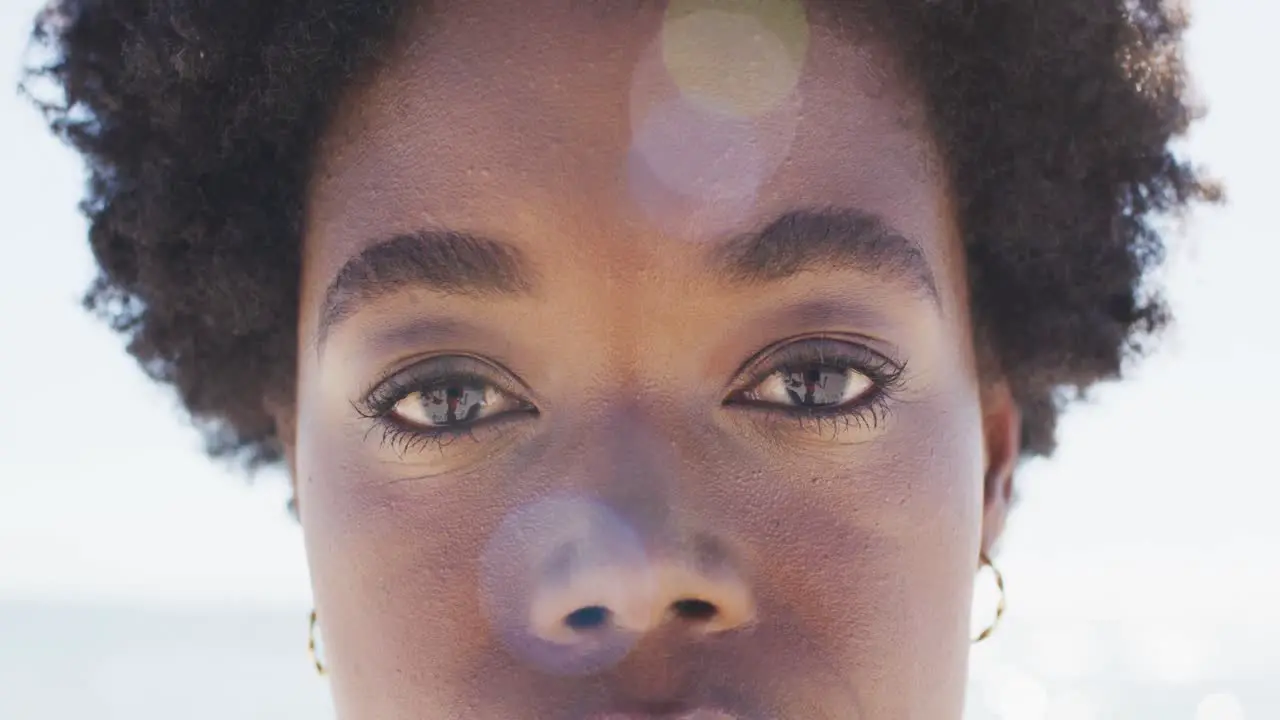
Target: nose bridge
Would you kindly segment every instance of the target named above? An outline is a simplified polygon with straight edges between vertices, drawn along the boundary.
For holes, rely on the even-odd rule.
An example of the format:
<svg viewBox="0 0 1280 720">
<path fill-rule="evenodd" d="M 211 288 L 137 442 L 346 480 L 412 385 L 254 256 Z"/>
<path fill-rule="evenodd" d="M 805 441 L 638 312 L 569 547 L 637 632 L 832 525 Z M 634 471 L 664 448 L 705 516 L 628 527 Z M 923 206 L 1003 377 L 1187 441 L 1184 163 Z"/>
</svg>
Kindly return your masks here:
<svg viewBox="0 0 1280 720">
<path fill-rule="evenodd" d="M 562 534 L 539 559 L 528 617 L 535 635 L 562 644 L 592 642 L 609 633 L 636 636 L 673 623 L 689 633 L 715 633 L 739 627 L 755 618 L 753 595 L 727 544 L 682 506 L 682 464 L 677 444 L 668 439 L 661 424 L 641 407 L 631 405 L 618 408 L 601 417 L 586 435 L 588 443 L 570 472 L 581 475 L 572 485 L 586 491 L 590 500 L 582 506 L 589 517 L 571 523 L 574 531 Z"/>
<path fill-rule="evenodd" d="M 601 413 L 592 423 L 583 448 L 581 465 L 575 473 L 588 491 L 602 500 L 630 523 L 648 549 L 656 551 L 679 534 L 678 529 L 682 490 L 680 484 L 682 465 L 674 435 L 680 431 L 675 422 L 665 421 L 660 408 L 646 406 L 637 400 L 618 404 Z"/>
</svg>

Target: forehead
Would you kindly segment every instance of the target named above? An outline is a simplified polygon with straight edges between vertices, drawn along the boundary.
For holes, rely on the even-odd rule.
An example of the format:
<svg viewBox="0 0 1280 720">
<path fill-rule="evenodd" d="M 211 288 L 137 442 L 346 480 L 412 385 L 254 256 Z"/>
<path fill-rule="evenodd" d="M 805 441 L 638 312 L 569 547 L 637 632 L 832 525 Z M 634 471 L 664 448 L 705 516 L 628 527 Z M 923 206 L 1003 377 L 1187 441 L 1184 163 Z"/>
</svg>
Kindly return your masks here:
<svg viewBox="0 0 1280 720">
<path fill-rule="evenodd" d="M 438 3 L 411 18 L 386 64 L 347 93 L 320 147 L 308 201 L 307 272 L 322 284 L 354 253 L 380 238 L 425 227 L 460 228 L 525 245 L 534 259 L 553 248 L 570 257 L 644 263 L 644 255 L 669 258 L 798 206 L 851 206 L 876 214 L 921 245 L 941 269 L 954 265 L 952 237 L 952 213 L 921 105 L 894 67 L 892 48 L 849 22 L 797 2 L 581 2 L 574 0 L 459 1 Z"/>
</svg>

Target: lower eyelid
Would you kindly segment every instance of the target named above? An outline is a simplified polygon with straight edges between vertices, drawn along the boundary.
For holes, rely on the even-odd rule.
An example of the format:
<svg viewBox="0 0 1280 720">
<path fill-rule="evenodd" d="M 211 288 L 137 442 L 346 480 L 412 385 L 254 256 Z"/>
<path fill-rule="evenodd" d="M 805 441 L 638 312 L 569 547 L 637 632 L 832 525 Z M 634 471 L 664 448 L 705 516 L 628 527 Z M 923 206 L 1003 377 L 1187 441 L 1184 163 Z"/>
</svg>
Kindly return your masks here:
<svg viewBox="0 0 1280 720">
<path fill-rule="evenodd" d="M 396 449 L 402 458 L 439 451 L 446 454 L 460 443 L 468 443 L 476 446 L 487 445 L 500 438 L 519 424 L 528 420 L 535 412 L 518 410 L 503 413 L 476 423 L 454 427 L 446 426 L 427 428 L 409 427 L 391 417 L 378 418 L 365 435 L 367 441 L 377 440 L 381 446 Z"/>
<path fill-rule="evenodd" d="M 776 438 L 795 438 L 798 433 L 814 434 L 828 440 L 847 432 L 861 433 L 876 432 L 882 429 L 893 413 L 893 401 L 889 394 L 881 389 L 871 399 L 840 409 L 825 410 L 787 408 L 773 404 L 753 403 L 738 403 L 727 406 L 756 423 L 765 426 L 767 434 Z"/>
</svg>

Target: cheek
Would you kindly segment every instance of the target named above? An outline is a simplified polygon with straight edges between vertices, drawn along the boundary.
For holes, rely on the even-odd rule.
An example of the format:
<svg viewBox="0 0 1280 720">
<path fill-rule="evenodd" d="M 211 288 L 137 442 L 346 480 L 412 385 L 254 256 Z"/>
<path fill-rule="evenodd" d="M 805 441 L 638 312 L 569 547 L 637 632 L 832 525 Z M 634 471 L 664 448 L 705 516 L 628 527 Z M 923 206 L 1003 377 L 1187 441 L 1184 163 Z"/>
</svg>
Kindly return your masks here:
<svg viewBox="0 0 1280 720">
<path fill-rule="evenodd" d="M 487 530 L 501 520 L 501 509 L 491 490 L 474 477 L 446 476 L 415 481 L 394 475 L 387 458 L 377 458 L 362 441 L 364 432 L 300 404 L 297 456 L 298 498 L 314 592 L 335 701 L 340 715 L 390 717 L 422 699 L 411 695 L 429 686 L 433 700 L 448 708 L 467 699 L 450 695 L 454 688 L 422 681 L 426 677 L 474 677 L 485 660 L 487 627 L 477 595 L 475 564 Z M 406 682 L 406 674 L 420 679 Z"/>
<path fill-rule="evenodd" d="M 814 673 L 854 672 L 863 684 L 876 682 L 868 678 L 892 678 L 900 693 L 864 685 L 859 693 L 867 702 L 883 704 L 862 709 L 868 717 L 942 717 L 962 696 L 968 651 L 969 609 L 980 534 L 982 486 L 980 417 L 975 403 L 936 400 L 898 409 L 892 428 L 874 441 L 830 454 L 820 462 L 778 454 L 756 460 L 769 470 L 706 503 L 740 523 L 737 532 L 748 538 L 763 604 L 787 619 L 783 626 L 826 651 L 825 664 L 811 669 Z"/>
</svg>

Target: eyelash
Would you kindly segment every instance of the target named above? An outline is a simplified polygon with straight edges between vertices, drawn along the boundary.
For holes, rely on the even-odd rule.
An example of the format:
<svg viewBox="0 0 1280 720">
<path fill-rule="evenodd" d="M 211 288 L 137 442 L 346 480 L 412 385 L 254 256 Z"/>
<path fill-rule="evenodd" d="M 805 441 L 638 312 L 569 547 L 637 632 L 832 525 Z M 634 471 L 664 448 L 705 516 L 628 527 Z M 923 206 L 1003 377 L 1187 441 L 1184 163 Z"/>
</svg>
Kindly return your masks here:
<svg viewBox="0 0 1280 720">
<path fill-rule="evenodd" d="M 849 429 L 875 430 L 887 419 L 894 397 L 903 385 L 907 365 L 898 363 L 858 342 L 829 336 L 820 336 L 784 341 L 775 345 L 779 350 L 766 349 L 741 372 L 740 388 L 726 399 L 725 404 L 749 409 L 775 419 L 793 421 L 803 430 L 832 438 Z M 783 407 L 746 398 L 747 394 L 776 373 L 804 365 L 817 365 L 842 371 L 853 371 L 866 377 L 872 385 L 862 395 L 845 405 L 828 407 Z"/>
<path fill-rule="evenodd" d="M 833 437 L 850 428 L 875 429 L 887 418 L 894 394 L 900 389 L 906 367 L 859 343 L 827 336 L 785 341 L 759 354 L 739 375 L 738 388 L 722 403 L 779 419 L 798 422 L 800 428 L 824 436 L 829 432 Z M 433 447 L 441 450 L 465 436 L 475 440 L 475 430 L 500 424 L 518 414 L 538 415 L 538 409 L 523 399 L 516 383 L 495 379 L 500 374 L 489 363 L 466 356 L 445 356 L 427 360 L 382 380 L 359 401 L 353 404 L 358 415 L 373 422 L 369 432 L 381 431 L 383 445 L 395 448 L 401 457 Z M 785 407 L 749 399 L 745 396 L 776 373 L 802 365 L 816 365 L 841 371 L 854 371 L 868 378 L 872 386 L 854 401 L 846 405 L 829 407 Z M 395 417 L 395 405 L 414 393 L 425 393 L 458 383 L 494 387 L 518 402 L 518 409 L 475 422 L 431 428 L 410 424 Z"/>
<path fill-rule="evenodd" d="M 426 360 L 381 381 L 354 406 L 357 414 L 373 423 L 369 432 L 380 431 L 382 435 L 381 445 L 393 447 L 402 457 L 434 446 L 440 450 L 465 437 L 476 440 L 474 431 L 502 423 L 516 413 L 537 415 L 537 410 L 522 397 L 514 383 L 497 380 L 494 376 L 498 374 L 488 363 L 466 356 L 445 356 Z M 425 393 L 458 383 L 495 387 L 518 402 L 519 409 L 476 422 L 427 428 L 402 421 L 395 416 L 394 410 L 397 404 L 413 393 Z"/>
</svg>

